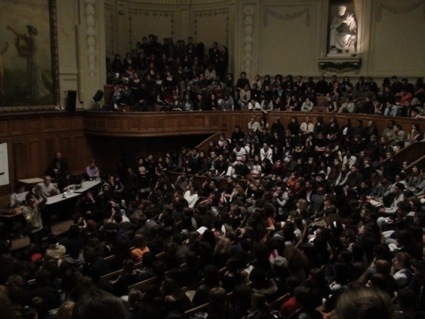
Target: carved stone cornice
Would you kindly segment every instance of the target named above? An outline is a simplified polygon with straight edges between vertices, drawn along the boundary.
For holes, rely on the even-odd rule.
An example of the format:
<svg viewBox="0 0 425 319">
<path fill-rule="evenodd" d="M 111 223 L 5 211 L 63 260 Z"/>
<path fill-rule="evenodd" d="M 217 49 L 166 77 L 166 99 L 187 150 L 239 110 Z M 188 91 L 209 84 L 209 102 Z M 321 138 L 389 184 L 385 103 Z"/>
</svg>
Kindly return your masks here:
<svg viewBox="0 0 425 319">
<path fill-rule="evenodd" d="M 359 71 L 361 64 L 361 57 L 350 57 L 328 57 L 319 59 L 319 67 L 323 70 L 336 73 L 355 72 Z"/>
<path fill-rule="evenodd" d="M 311 18 L 310 13 L 310 9 L 308 8 L 304 8 L 298 11 L 292 13 L 284 14 L 280 14 L 275 10 L 269 9 L 271 8 L 266 8 L 264 11 L 264 22 L 263 20 L 264 27 L 267 27 L 269 20 L 269 16 L 281 20 L 293 20 L 301 17 L 305 15 L 305 22 L 307 27 L 311 26 L 310 25 Z"/>
<path fill-rule="evenodd" d="M 407 5 L 400 1 L 395 2 L 398 4 L 394 5 L 390 4 L 387 0 L 379 0 L 377 2 L 376 17 L 376 21 L 379 22 L 382 20 L 383 10 L 385 10 L 391 13 L 399 15 L 402 14 L 406 14 L 419 9 L 422 5 L 422 10 L 424 21 L 425 19 L 425 1 L 421 0 L 419 0 L 416 2 Z M 400 3 L 403 3 L 403 4 L 400 5 Z"/>
</svg>

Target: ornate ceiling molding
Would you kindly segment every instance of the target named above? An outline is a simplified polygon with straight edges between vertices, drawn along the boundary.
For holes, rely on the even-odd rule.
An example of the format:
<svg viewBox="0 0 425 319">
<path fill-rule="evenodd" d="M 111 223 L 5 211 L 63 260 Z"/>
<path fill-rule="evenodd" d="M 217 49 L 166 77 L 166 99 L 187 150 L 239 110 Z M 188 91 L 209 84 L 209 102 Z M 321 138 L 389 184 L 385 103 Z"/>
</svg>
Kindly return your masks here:
<svg viewBox="0 0 425 319">
<path fill-rule="evenodd" d="M 383 10 L 385 10 L 391 13 L 399 15 L 401 14 L 405 14 L 409 13 L 418 9 L 422 6 L 423 17 L 425 21 L 425 1 L 421 0 L 419 0 L 416 2 L 411 4 L 405 5 L 399 5 L 400 3 L 401 2 L 397 1 L 397 5 L 392 5 L 387 2 L 389 1 L 385 1 L 381 0 L 377 2 L 376 19 L 376 21 L 379 22 L 382 20 Z"/>
<path fill-rule="evenodd" d="M 281 20 L 293 20 L 301 17 L 305 14 L 305 22 L 307 27 L 311 26 L 310 25 L 311 18 L 310 14 L 310 10 L 309 8 L 305 8 L 303 9 L 290 14 L 280 14 L 275 11 L 277 10 L 273 10 L 267 7 L 264 11 L 264 21 L 263 23 L 264 27 L 267 27 L 269 22 L 269 16 Z"/>
</svg>

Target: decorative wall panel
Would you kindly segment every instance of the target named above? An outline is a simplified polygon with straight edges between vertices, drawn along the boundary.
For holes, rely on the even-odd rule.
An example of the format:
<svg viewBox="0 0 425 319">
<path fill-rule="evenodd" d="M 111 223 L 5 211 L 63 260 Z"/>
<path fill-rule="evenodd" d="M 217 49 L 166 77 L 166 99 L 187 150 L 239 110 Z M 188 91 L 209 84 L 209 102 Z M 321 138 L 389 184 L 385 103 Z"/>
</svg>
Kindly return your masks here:
<svg viewBox="0 0 425 319">
<path fill-rule="evenodd" d="M 293 3 L 284 3 L 280 5 L 264 5 L 262 8 L 261 25 L 259 37 L 259 73 L 262 74 L 290 73 L 295 74 L 310 74 L 314 64 L 314 35 L 311 21 L 312 9 L 311 4 L 294 5 Z"/>
<path fill-rule="evenodd" d="M 175 37 L 175 12 L 171 10 L 148 9 L 138 8 L 128 8 L 129 44 L 130 48 L 135 48 L 138 41 L 142 42 L 142 37 L 150 34 L 154 34 L 158 36 L 159 40 L 162 44 L 162 39 L 165 37 Z"/>
<path fill-rule="evenodd" d="M 422 37 L 425 33 L 425 1 L 421 0 L 409 0 L 405 1 L 387 0 L 378 0 L 372 2 L 372 22 L 370 54 L 370 73 L 389 76 L 394 74 L 401 76 L 423 76 L 425 69 L 425 42 Z M 420 40 L 417 35 L 423 35 Z"/>
<path fill-rule="evenodd" d="M 210 9 L 199 11 L 193 12 L 193 36 L 195 41 L 204 42 L 206 48 L 212 47 L 212 42 L 217 41 L 221 45 L 229 46 L 229 12 L 227 6 L 226 8 Z M 213 30 L 215 32 L 210 32 Z"/>
</svg>

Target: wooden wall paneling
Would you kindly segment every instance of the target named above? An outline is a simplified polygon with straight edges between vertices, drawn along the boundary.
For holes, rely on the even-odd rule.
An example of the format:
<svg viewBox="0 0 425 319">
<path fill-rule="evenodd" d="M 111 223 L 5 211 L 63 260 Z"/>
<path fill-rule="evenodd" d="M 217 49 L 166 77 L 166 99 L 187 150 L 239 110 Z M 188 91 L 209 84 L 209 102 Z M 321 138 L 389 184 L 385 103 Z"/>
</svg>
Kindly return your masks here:
<svg viewBox="0 0 425 319">
<path fill-rule="evenodd" d="M 181 136 L 195 134 L 210 134 L 223 131 L 230 135 L 236 125 L 240 125 L 243 130 L 246 130 L 248 122 L 253 115 L 258 121 L 263 114 L 260 112 L 250 112 L 246 111 L 240 112 L 230 112 L 210 111 L 212 112 L 170 113 L 155 113 L 151 112 L 143 113 L 119 113 L 107 114 L 96 112 L 86 112 L 87 119 L 85 122 L 85 131 L 87 135 L 126 137 Z M 310 116 L 314 123 L 318 116 L 322 116 L 326 124 L 329 120 L 329 117 L 335 116 L 340 124 L 347 118 L 352 119 L 354 125 L 354 119 L 361 119 L 365 127 L 370 119 L 374 120 L 378 128 L 382 131 L 391 119 L 398 123 L 406 130 L 410 130 L 411 124 L 414 120 L 407 118 L 392 118 L 375 115 L 367 115 L 359 114 L 349 116 L 342 114 L 332 114 L 324 112 L 312 112 L 307 114 L 302 112 L 283 112 L 276 111 L 268 113 L 267 118 L 270 125 L 275 118 L 279 118 L 286 128 L 292 116 L 295 116 L 299 122 L 304 121 L 306 116 Z M 95 120 L 103 125 L 95 127 L 91 125 Z"/>
<path fill-rule="evenodd" d="M 78 152 L 72 148 L 72 146 L 71 137 L 67 134 L 68 135 L 63 135 L 59 137 L 59 147 L 58 151 L 61 152 L 62 156 L 67 159 L 70 166 L 70 170 L 73 170 L 74 168 L 70 160 L 77 156 L 78 156 Z"/>
<path fill-rule="evenodd" d="M 9 124 L 10 129 L 9 133 L 10 135 L 14 135 L 23 134 L 24 132 L 25 122 L 22 120 L 20 121 L 8 119 L 6 120 Z"/>
<path fill-rule="evenodd" d="M 43 161 L 42 158 L 44 158 L 42 151 L 42 144 L 40 138 L 35 138 L 37 139 L 29 139 L 28 141 L 28 145 L 26 154 L 25 154 L 27 158 L 27 164 L 29 168 L 28 170 L 28 174 L 36 174 L 32 176 L 26 176 L 29 177 L 33 177 L 42 176 L 47 167 L 43 167 L 45 166 Z"/>
<path fill-rule="evenodd" d="M 72 129 L 82 129 L 84 126 L 84 117 L 82 116 L 73 116 L 67 119 L 72 123 Z"/>
<path fill-rule="evenodd" d="M 25 142 L 21 141 L 17 142 L 13 142 L 13 163 L 11 163 L 14 169 L 15 180 L 16 179 L 17 180 L 30 177 L 28 174 L 28 170 L 29 168 L 28 163 L 29 159 L 26 155 L 26 151 Z"/>
<path fill-rule="evenodd" d="M 127 121 L 127 127 L 129 132 L 139 132 L 141 129 L 141 125 L 140 127 L 141 122 L 137 119 L 135 119 L 129 118 Z"/>
<path fill-rule="evenodd" d="M 58 151 L 59 151 L 57 140 L 57 139 L 58 138 L 49 136 L 45 138 L 45 155 L 44 160 L 48 165 L 56 153 Z"/>
<path fill-rule="evenodd" d="M 25 124 L 24 130 L 24 133 L 29 134 L 33 132 L 42 132 L 43 130 L 44 125 L 43 123 L 47 121 L 48 121 L 48 119 L 44 119 L 37 117 L 33 118 L 28 118 L 24 120 Z"/>
<path fill-rule="evenodd" d="M 5 137 L 9 135 L 10 134 L 9 125 L 9 121 L 5 120 L 0 120 L 0 137 Z"/>
<path fill-rule="evenodd" d="M 4 192 L 4 190 L 8 190 L 15 186 L 16 176 L 14 160 L 14 146 L 11 141 L 12 140 L 5 140 L 8 144 L 8 153 L 9 179 L 10 185 L 6 185 L 2 186 L 2 189 L 0 189 L 0 197 Z"/>
<path fill-rule="evenodd" d="M 87 146 L 86 139 L 85 135 L 81 134 L 82 135 L 75 135 L 73 139 L 73 146 L 72 148 L 73 152 L 72 161 L 73 161 L 71 169 L 71 173 L 75 174 L 79 173 L 85 169 L 85 168 L 88 164 L 91 158 L 90 154 L 89 149 Z"/>
<path fill-rule="evenodd" d="M 106 119 L 102 117 L 103 118 L 98 117 L 93 120 L 91 124 L 93 124 L 90 126 L 94 128 L 106 130 L 107 129 L 106 124 Z"/>
<path fill-rule="evenodd" d="M 209 117 L 207 114 L 206 116 L 202 116 L 194 117 L 191 121 L 190 119 L 190 118 L 185 117 L 186 120 L 190 120 L 190 122 L 186 123 L 189 125 L 188 127 L 196 129 L 201 129 L 207 127 L 211 127 L 208 122 L 209 118 Z"/>
<path fill-rule="evenodd" d="M 122 121 L 119 119 L 113 118 L 112 121 L 109 122 L 110 126 L 109 127 L 110 129 L 117 132 L 121 132 L 122 130 Z"/>
<path fill-rule="evenodd" d="M 169 114 L 172 116 L 165 117 L 157 116 L 155 119 L 156 127 L 156 131 L 161 132 L 169 131 L 176 132 L 174 131 L 181 129 L 178 125 L 178 118 L 173 114 Z"/>
<path fill-rule="evenodd" d="M 149 132 L 153 132 L 157 130 L 161 121 L 155 118 L 142 118 L 140 122 L 140 128 Z"/>
<path fill-rule="evenodd" d="M 214 114 L 207 117 L 207 122 L 204 124 L 207 125 L 212 129 L 214 129 L 221 130 L 226 129 L 227 126 L 226 121 L 222 121 L 222 117 L 218 115 Z"/>
<path fill-rule="evenodd" d="M 58 117 L 51 120 L 51 121 L 55 123 L 55 124 L 53 128 L 56 130 L 60 129 L 63 130 L 70 130 L 74 128 L 73 123 L 73 118 L 71 117 Z"/>
<path fill-rule="evenodd" d="M 58 127 L 64 127 L 63 124 L 64 123 L 56 123 L 61 120 L 60 119 L 42 120 L 43 119 L 39 120 L 43 126 L 42 131 L 49 132 L 49 131 L 53 131 Z"/>
</svg>

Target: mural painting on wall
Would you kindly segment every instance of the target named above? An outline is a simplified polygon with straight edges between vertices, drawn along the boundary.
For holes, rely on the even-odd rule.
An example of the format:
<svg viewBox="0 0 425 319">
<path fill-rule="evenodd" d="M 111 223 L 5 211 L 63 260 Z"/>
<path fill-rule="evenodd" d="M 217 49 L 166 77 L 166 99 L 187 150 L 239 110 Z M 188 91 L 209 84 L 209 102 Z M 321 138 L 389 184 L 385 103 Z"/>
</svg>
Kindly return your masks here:
<svg viewBox="0 0 425 319">
<path fill-rule="evenodd" d="M 330 0 L 329 11 L 328 46 L 328 56 L 348 55 L 351 56 L 356 55 L 357 51 L 358 29 L 357 18 L 355 12 L 355 8 L 353 0 L 347 0 L 343 1 L 339 0 Z"/>
<path fill-rule="evenodd" d="M 56 86 L 57 58 L 57 45 L 53 43 L 52 34 L 52 14 L 55 14 L 55 0 L 34 0 L 30 1 L 24 0 L 14 0 L 12 4 L 10 0 L 0 0 L 0 106 L 28 106 L 51 105 L 56 104 L 55 94 L 57 90 Z"/>
</svg>

